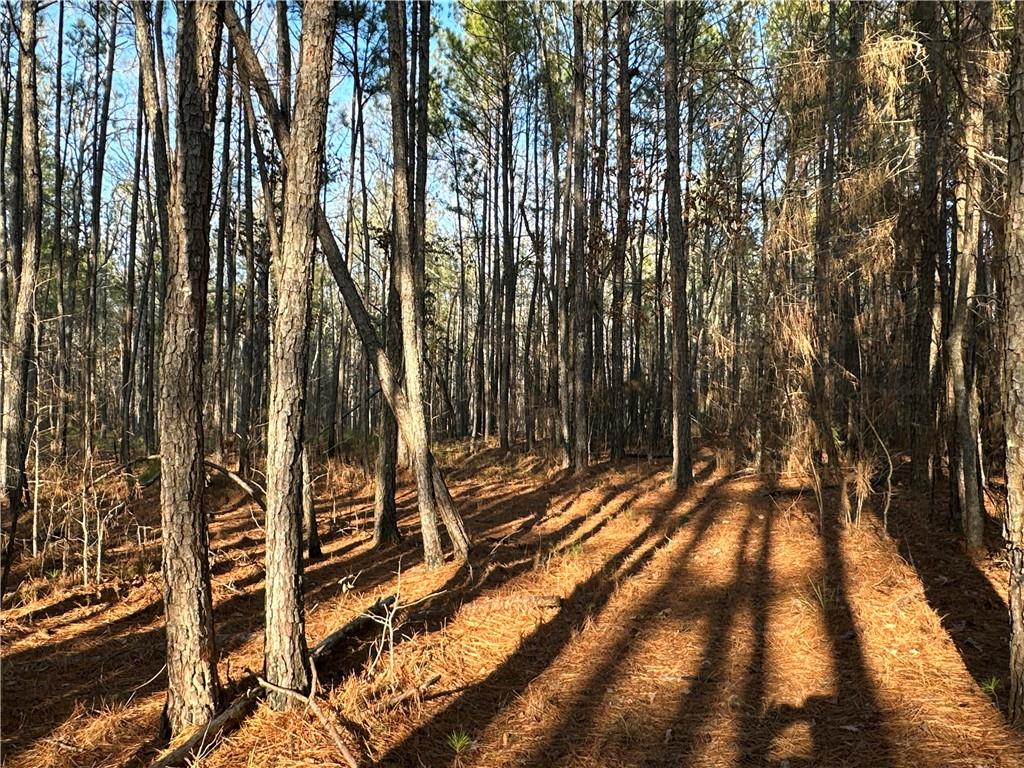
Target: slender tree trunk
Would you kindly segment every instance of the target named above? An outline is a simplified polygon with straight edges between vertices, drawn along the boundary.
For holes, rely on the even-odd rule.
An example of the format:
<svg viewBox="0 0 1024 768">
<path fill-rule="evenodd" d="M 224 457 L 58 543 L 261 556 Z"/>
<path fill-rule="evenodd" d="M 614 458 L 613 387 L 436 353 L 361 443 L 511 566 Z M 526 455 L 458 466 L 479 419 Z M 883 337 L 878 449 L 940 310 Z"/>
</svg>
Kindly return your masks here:
<svg viewBox="0 0 1024 768">
<path fill-rule="evenodd" d="M 94 458 L 93 433 L 98 413 L 98 398 L 96 390 L 96 339 L 98 320 L 100 249 L 100 215 L 105 163 L 118 14 L 111 13 L 110 27 L 106 47 L 106 68 L 101 91 L 99 75 L 100 6 L 94 6 L 96 43 L 93 53 L 97 76 L 95 82 L 94 98 L 97 108 L 94 115 L 90 219 L 90 248 L 86 268 L 86 281 L 84 343 L 84 394 L 82 398 L 83 472 L 82 519 L 86 520 L 85 489 L 91 481 Z M 88 532 L 83 521 L 83 582 L 88 584 L 88 569 L 85 561 L 88 554 Z"/>
<path fill-rule="evenodd" d="M 573 329 L 574 347 L 574 434 L 572 456 L 572 467 L 575 472 L 583 472 L 589 466 L 589 422 L 590 364 L 587 341 L 589 334 L 588 314 L 589 304 L 587 295 L 586 220 L 584 173 L 586 148 L 585 143 L 585 97 L 586 83 L 584 27 L 585 4 L 580 0 L 574 0 L 573 7 L 573 163 L 573 246 L 572 250 L 574 303 Z"/>
<path fill-rule="evenodd" d="M 951 391 L 955 433 L 950 442 L 956 454 L 954 486 L 957 493 L 964 533 L 970 547 L 980 547 L 984 541 L 984 518 L 978 472 L 977 415 L 973 405 L 967 367 L 973 341 L 969 325 L 970 307 L 975 291 L 981 212 L 980 208 L 981 176 L 979 165 L 983 127 L 985 60 L 989 47 L 992 6 L 987 2 L 970 2 L 961 7 L 960 46 L 965 97 L 960 116 L 960 145 L 958 149 L 956 203 L 957 220 L 956 239 L 955 287 L 950 331 L 945 342 L 948 380 L 947 391 Z"/>
<path fill-rule="evenodd" d="M 166 711 L 174 733 L 211 718 L 217 705 L 218 692 L 208 556 L 208 531 L 204 504 L 203 399 L 202 374 L 205 303 L 210 250 L 208 230 L 212 192 L 213 124 L 217 93 L 221 16 L 219 4 L 207 1 L 181 7 L 178 18 L 176 144 L 180 150 L 172 180 L 152 54 L 153 39 L 146 4 L 137 0 L 133 4 L 147 118 L 156 161 L 158 196 L 168 204 L 160 206 L 161 241 L 165 249 L 166 277 L 163 344 L 160 371 L 161 524 L 167 641 L 168 702 Z"/>
<path fill-rule="evenodd" d="M 132 342 L 134 323 L 135 287 L 135 270 L 138 224 L 140 181 L 144 141 L 143 129 L 144 121 L 141 75 L 137 91 L 136 141 L 129 232 L 129 244 L 126 259 L 126 270 L 121 362 L 120 399 L 120 460 L 126 465 L 131 457 L 131 415 L 133 388 L 133 347 Z"/>
<path fill-rule="evenodd" d="M 226 250 L 228 246 L 228 234 L 230 203 L 230 141 L 233 99 L 233 50 L 228 42 L 226 57 L 226 71 L 221 153 L 221 162 L 218 198 L 219 202 L 216 256 L 214 310 L 214 331 L 211 358 L 213 387 L 212 398 L 212 416 L 211 435 L 213 439 L 212 453 L 219 459 L 223 452 L 225 425 L 225 397 L 226 383 L 231 371 L 225 366 L 224 279 Z M 227 258 L 234 257 L 228 252 Z"/>
<path fill-rule="evenodd" d="M 398 429 L 394 414 L 387 408 L 383 408 L 380 419 L 377 461 L 375 467 L 374 526 L 373 547 L 385 547 L 398 543 L 400 535 L 397 523 L 397 513 L 395 497 L 398 450 Z M 400 311 L 398 295 L 393 281 L 394 273 L 393 267 L 389 272 L 386 294 L 386 313 L 383 324 L 387 354 L 397 359 L 401 353 L 401 341 L 398 315 Z"/>
<path fill-rule="evenodd" d="M 259 322 L 257 316 L 257 299 L 258 283 L 253 208 L 252 160 L 254 116 L 247 88 L 243 88 L 240 96 L 245 118 L 242 125 L 242 142 L 244 149 L 243 190 L 243 247 L 246 273 L 245 294 L 245 306 L 246 328 L 242 354 L 243 369 L 241 373 L 237 426 L 238 438 L 238 472 L 244 479 L 251 476 L 252 449 L 251 438 L 255 413 L 254 400 L 258 399 L 257 388 L 257 357 L 260 353 L 259 340 Z M 276 227 L 270 227 L 270 231 L 276 236 Z M 271 218 L 268 214 L 268 223 L 272 224 Z M 266 204 L 269 213 L 269 200 Z"/>
<path fill-rule="evenodd" d="M 315 508 L 315 488 L 314 479 L 311 473 L 309 458 L 310 447 L 306 444 L 302 451 L 302 501 L 303 527 L 305 532 L 306 558 L 311 561 L 321 559 L 323 555 L 321 542 L 318 530 Z"/>
<path fill-rule="evenodd" d="M 311 298 L 312 268 L 318 200 L 324 166 L 324 128 L 326 121 L 335 25 L 334 4 L 316 3 L 307 5 L 303 17 L 301 58 L 291 138 L 285 149 L 284 164 L 286 168 L 280 260 L 275 269 L 277 305 L 272 328 L 267 470 L 267 509 L 266 520 L 267 558 L 264 667 L 268 681 L 281 687 L 304 692 L 310 683 L 304 628 L 301 550 L 302 545 L 304 408 L 308 355 L 307 323 Z M 270 703 L 279 710 L 289 705 L 289 698 L 271 691 Z"/>
<path fill-rule="evenodd" d="M 672 295 L 672 438 L 673 451 L 672 476 L 677 488 L 684 488 L 692 483 L 692 465 L 690 451 L 690 380 L 686 270 L 684 251 L 683 211 L 680 179 L 678 69 L 679 65 L 678 44 L 679 38 L 676 1 L 670 0 L 665 5 L 664 29 L 665 41 L 664 96 L 665 103 L 667 224 Z"/>
<path fill-rule="evenodd" d="M 34 306 L 42 238 L 42 188 L 39 143 L 39 126 L 36 85 L 37 3 L 27 0 L 21 6 L 19 38 L 21 48 L 18 69 L 20 94 L 20 165 L 24 178 L 20 186 L 22 197 L 19 225 L 23 228 L 16 236 L 20 242 L 22 259 L 12 295 L 14 307 L 10 335 L 5 353 L 3 399 L 3 432 L 0 447 L 0 463 L 4 476 L 4 492 L 9 509 L 10 529 L 0 565 L 0 600 L 4 595 L 15 550 L 17 523 L 27 503 L 27 479 L 25 473 L 28 448 L 27 399 L 34 332 Z"/>
<path fill-rule="evenodd" d="M 935 306 L 935 280 L 937 263 L 945 254 L 945 239 L 940 208 L 939 162 L 944 109 L 939 96 L 941 57 L 941 4 L 922 0 L 915 3 L 915 17 L 926 51 L 925 72 L 921 75 L 918 90 L 920 101 L 918 127 L 921 141 L 918 167 L 920 178 L 920 248 L 917 269 L 917 289 L 911 366 L 912 394 L 911 435 L 912 471 L 915 485 L 922 488 L 927 484 L 934 442 L 933 432 L 934 410 L 931 381 L 932 375 L 931 367 L 934 332 L 932 319 Z"/>
<path fill-rule="evenodd" d="M 509 5 L 499 4 L 500 16 L 503 33 L 503 44 L 500 89 L 501 114 L 500 119 L 501 149 L 501 207 L 503 302 L 501 337 L 502 341 L 498 383 L 498 427 L 500 448 L 504 453 L 510 451 L 510 403 L 512 352 L 515 346 L 513 338 L 513 324 L 516 281 L 516 272 L 513 248 L 513 213 L 512 196 L 513 128 L 511 68 L 507 29 Z"/>
<path fill-rule="evenodd" d="M 587 357 L 590 361 L 592 391 L 597 390 L 593 400 L 603 405 L 607 403 L 607 374 L 605 360 L 604 321 L 604 284 L 607 271 L 602 261 L 608 249 L 603 218 L 606 179 L 609 112 L 609 21 L 607 0 L 601 0 L 601 38 L 599 75 L 593 84 L 594 108 L 597 114 L 594 142 L 591 184 L 590 215 L 587 228 L 589 313 L 588 322 L 590 330 L 587 336 Z M 602 407 L 591 415 L 591 431 L 603 437 L 607 435 L 606 409 Z"/>
<path fill-rule="evenodd" d="M 63 63 L 64 21 L 65 4 L 60 3 L 58 13 L 57 40 L 57 55 L 55 67 L 55 93 L 54 148 L 55 160 L 54 183 L 54 200 L 53 261 L 57 266 L 57 393 L 56 420 L 54 434 L 54 451 L 62 458 L 67 458 L 67 434 L 68 390 L 70 383 L 70 350 L 69 327 L 66 310 L 67 285 L 65 280 L 63 193 L 65 166 L 62 144 Z M 0 147 L 6 146 L 6 137 L 0 137 Z M 4 124 L 6 127 L 6 106 L 4 105 Z M 0 149 L 0 158 L 4 152 Z"/>
<path fill-rule="evenodd" d="M 612 339 L 611 343 L 612 371 L 610 387 L 611 399 L 611 454 L 613 459 L 622 459 L 625 454 L 624 423 L 625 419 L 623 396 L 624 356 L 623 321 L 626 252 L 628 248 L 631 163 L 631 100 L 630 43 L 632 4 L 630 0 L 621 0 L 618 9 L 618 68 L 617 117 L 617 202 L 612 284 Z"/>
</svg>

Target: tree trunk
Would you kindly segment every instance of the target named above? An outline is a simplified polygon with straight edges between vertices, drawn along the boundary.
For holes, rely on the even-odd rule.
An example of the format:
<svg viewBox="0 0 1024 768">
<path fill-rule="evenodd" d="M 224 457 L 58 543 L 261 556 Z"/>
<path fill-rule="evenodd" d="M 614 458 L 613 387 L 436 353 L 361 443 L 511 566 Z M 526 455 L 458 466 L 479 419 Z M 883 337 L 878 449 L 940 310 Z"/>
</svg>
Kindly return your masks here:
<svg viewBox="0 0 1024 768">
<path fill-rule="evenodd" d="M 218 203 L 219 201 L 217 236 L 214 308 L 214 331 L 211 358 L 213 387 L 212 398 L 212 421 L 211 430 L 213 441 L 212 452 L 219 461 L 223 451 L 225 427 L 225 399 L 226 381 L 231 371 L 225 366 L 224 349 L 226 332 L 224 318 L 224 281 L 226 249 L 228 245 L 228 228 L 230 204 L 230 140 L 233 99 L 233 52 L 229 42 L 227 47 L 225 89 Z M 227 258 L 234 258 L 229 252 Z"/>
<path fill-rule="evenodd" d="M 589 306 L 587 294 L 586 221 L 584 170 L 586 157 L 585 134 L 585 105 L 586 71 L 584 29 L 585 4 L 580 0 L 573 0 L 573 129 L 572 133 L 573 151 L 573 222 L 572 273 L 574 311 L 573 320 L 574 358 L 574 419 L 571 463 L 575 473 L 583 472 L 589 466 L 589 422 L 590 366 L 587 341 L 589 334 L 588 314 Z"/>
<path fill-rule="evenodd" d="M 984 517 L 978 471 L 979 461 L 977 443 L 977 413 L 972 401 L 967 365 L 973 343 L 969 317 L 975 289 L 981 214 L 981 174 L 979 166 L 984 116 L 985 61 L 989 49 L 992 6 L 987 2 L 971 2 L 961 7 L 961 27 L 959 44 L 962 58 L 962 75 L 965 87 L 960 119 L 960 142 L 956 171 L 956 206 L 957 220 L 956 239 L 955 286 L 950 331 L 945 342 L 948 381 L 946 390 L 952 393 L 952 409 L 955 431 L 951 438 L 950 446 L 955 455 L 953 479 L 965 536 L 969 546 L 978 547 L 984 544 Z"/>
<path fill-rule="evenodd" d="M 411 245 L 412 224 L 408 205 L 409 189 L 408 138 L 405 11 L 405 2 L 394 2 L 387 5 L 392 125 L 392 140 L 394 191 L 393 259 L 396 287 L 399 296 L 405 381 L 410 417 L 410 433 L 404 436 L 412 460 L 417 482 L 421 528 L 425 561 L 429 567 L 437 567 L 444 561 L 437 525 L 437 512 L 430 474 L 429 446 L 422 388 L 422 346 L 423 320 L 415 288 L 416 276 Z"/>
<path fill-rule="evenodd" d="M 65 304 L 67 293 L 65 273 L 63 219 L 63 193 L 65 166 L 62 144 L 62 124 L 63 78 L 58 76 L 55 83 L 54 151 L 55 155 L 54 188 L 54 208 L 53 261 L 57 268 L 57 348 L 56 352 L 57 382 L 57 409 L 53 446 L 56 453 L 62 458 L 67 457 L 67 434 L 68 390 L 70 383 L 70 350 L 69 327 Z M 65 4 L 60 4 L 58 12 L 56 73 L 62 72 L 63 60 L 64 15 Z M 6 146 L 5 137 L 0 137 L 0 147 Z M 4 121 L 6 126 L 6 107 Z M 0 158 L 4 152 L 0 149 Z"/>
<path fill-rule="evenodd" d="M 34 327 L 34 306 L 42 238 L 42 188 L 39 143 L 39 126 L 36 87 L 37 3 L 26 0 L 21 7 L 19 37 L 21 49 L 18 70 L 21 114 L 20 163 L 23 176 L 20 225 L 23 229 L 16 235 L 21 243 L 21 265 L 12 286 L 13 312 L 10 335 L 5 353 L 3 399 L 3 427 L 0 461 L 4 476 L 4 492 L 10 512 L 10 531 L 0 565 L 0 600 L 4 595 L 14 554 L 18 519 L 27 502 L 27 480 L 25 474 L 29 436 L 27 426 L 27 400 L 30 366 L 32 362 Z"/>
<path fill-rule="evenodd" d="M 316 3 L 307 5 L 303 16 L 301 57 L 294 113 L 291 124 L 292 138 L 285 150 L 284 206 L 279 261 L 274 270 L 277 306 L 273 319 L 270 368 L 269 420 L 267 442 L 267 509 L 266 520 L 267 558 L 264 667 L 267 680 L 275 685 L 304 693 L 308 689 L 309 675 L 304 628 L 301 550 L 302 545 L 304 408 L 308 355 L 307 323 L 311 298 L 312 260 L 316 237 L 316 214 L 324 164 L 324 128 L 326 121 L 335 24 L 334 4 Z M 289 698 L 272 691 L 268 699 L 277 710 L 288 706 Z"/>
<path fill-rule="evenodd" d="M 133 4 L 147 118 L 156 162 L 158 197 L 168 204 L 158 206 L 166 261 L 166 286 L 159 397 L 164 594 L 167 627 L 168 717 L 174 733 L 210 719 L 217 705 L 218 692 L 208 556 L 208 530 L 204 506 L 203 401 L 202 373 L 205 307 L 210 248 L 208 231 L 212 192 L 213 124 L 217 93 L 221 14 L 216 2 L 202 2 L 181 7 L 178 23 L 177 159 L 172 180 L 152 54 L 152 37 L 146 4 L 136 0 Z"/>
<path fill-rule="evenodd" d="M 302 451 L 302 499 L 303 525 L 305 533 L 306 551 L 306 558 L 311 561 L 320 559 L 323 555 L 321 542 L 318 530 L 315 506 L 315 494 L 314 479 L 311 473 L 309 458 L 309 446 L 305 445 Z"/>
<path fill-rule="evenodd" d="M 498 385 L 498 428 L 500 449 L 504 452 L 510 451 L 510 403 L 512 352 L 514 347 L 513 324 L 516 281 L 516 270 L 513 249 L 513 182 L 512 173 L 513 151 L 512 73 L 507 34 L 502 36 L 502 59 L 500 80 L 501 184 L 501 221 L 502 243 L 503 305 L 501 335 L 502 341 Z M 503 3 L 498 6 L 503 30 L 507 30 L 509 6 Z"/>
<path fill-rule="evenodd" d="M 1003 383 L 1002 387 L 1006 440 L 1007 505 L 1004 527 L 1009 574 L 1010 651 L 1008 717 L 1015 725 L 1024 726 L 1024 326 L 1019 320 L 1024 314 L 1024 17 L 1019 8 L 1015 18 L 1011 66 L 1009 75 L 1010 89 L 1008 146 L 1005 283 L 1004 287 L 1005 337 Z"/>
<path fill-rule="evenodd" d="M 672 0 L 665 3 L 664 31 L 665 39 L 664 98 L 665 102 L 667 223 L 672 297 L 672 442 L 673 450 L 672 477 L 677 488 L 684 488 L 692 483 L 692 466 L 690 450 L 690 386 L 688 338 L 688 319 L 682 200 L 680 179 L 678 78 L 679 74 L 677 4 Z"/>
<path fill-rule="evenodd" d="M 134 323 L 135 285 L 135 269 L 138 223 L 140 180 L 144 140 L 143 131 L 143 107 L 141 75 L 137 90 L 136 143 L 129 228 L 129 242 L 126 265 L 125 291 L 122 336 L 120 392 L 120 460 L 124 465 L 131 459 L 131 413 L 133 389 L 132 369 L 134 360 L 132 342 Z"/>
<path fill-rule="evenodd" d="M 913 482 L 919 487 L 927 485 L 934 440 L 933 436 L 934 412 L 931 382 L 932 374 L 931 367 L 934 331 L 932 319 L 935 305 L 935 285 L 936 265 L 945 255 L 945 238 L 940 210 L 939 179 L 939 157 L 945 110 L 939 98 L 939 87 L 941 59 L 941 5 L 927 0 L 917 0 L 914 10 L 919 34 L 923 39 L 926 51 L 925 72 L 921 75 L 918 90 L 920 100 L 918 126 L 921 141 L 918 162 L 920 220 L 920 248 L 916 275 L 917 287 L 911 367 L 912 395 L 911 432 L 909 436 L 911 445 Z"/>
<path fill-rule="evenodd" d="M 380 419 L 378 451 L 375 470 L 374 521 L 373 547 L 385 547 L 399 542 L 400 535 L 397 523 L 397 512 L 395 499 L 398 444 L 398 429 L 394 414 L 387 408 L 383 408 Z M 384 320 L 384 331 L 388 355 L 398 357 L 401 349 L 400 330 L 398 326 L 399 302 L 393 279 L 395 270 L 390 269 L 387 287 L 386 314 Z"/>
<path fill-rule="evenodd" d="M 612 298 L 612 330 L 611 353 L 612 372 L 610 385 L 611 403 L 611 454 L 613 459 L 622 459 L 625 454 L 624 426 L 625 418 L 623 395 L 624 358 L 623 321 L 626 253 L 628 248 L 631 163 L 631 77 L 629 56 L 632 6 L 630 0 L 623 0 L 618 7 L 618 68 L 617 117 L 617 205 L 615 239 L 613 255 Z"/>
</svg>

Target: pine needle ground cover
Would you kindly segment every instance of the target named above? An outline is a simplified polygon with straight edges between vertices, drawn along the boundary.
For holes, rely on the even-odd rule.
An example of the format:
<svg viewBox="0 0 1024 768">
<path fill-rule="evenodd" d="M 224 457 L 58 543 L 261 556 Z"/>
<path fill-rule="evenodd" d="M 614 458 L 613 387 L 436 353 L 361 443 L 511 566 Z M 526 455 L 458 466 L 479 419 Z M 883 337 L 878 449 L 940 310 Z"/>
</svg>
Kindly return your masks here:
<svg viewBox="0 0 1024 768">
<path fill-rule="evenodd" d="M 305 565 L 307 631 L 313 644 L 384 595 L 398 594 L 397 605 L 363 641 L 321 667 L 321 707 L 334 717 L 349 747 L 366 765 L 426 766 L 653 765 L 736 766 L 1018 766 L 1024 763 L 1024 739 L 1004 724 L 1002 679 L 1006 665 L 1005 569 L 998 559 L 967 555 L 944 528 L 945 503 L 909 494 L 897 483 L 887 535 L 869 507 L 858 527 L 820 518 L 810 485 L 797 476 L 770 486 L 759 476 L 733 472 L 710 449 L 697 454 L 698 483 L 686 492 L 673 491 L 666 463 L 646 459 L 596 465 L 581 477 L 568 475 L 535 456 L 498 461 L 495 450 L 445 446 L 454 494 L 476 544 L 470 564 L 427 571 L 418 545 L 414 494 L 407 478 L 398 493 L 403 544 L 381 552 L 371 549 L 372 492 L 359 486 L 358 473 L 336 470 L 321 478 L 316 496 L 325 558 Z M 111 537 L 109 575 L 101 588 L 72 587 L 32 573 L 39 563 L 23 559 L 17 598 L 3 614 L 3 754 L 7 767 L 148 765 L 167 746 L 157 740 L 165 684 L 156 487 L 131 503 L 132 515 L 155 526 L 148 541 Z M 220 678 L 226 689 L 262 668 L 263 536 L 260 509 L 215 475 L 210 490 L 213 586 Z M 209 767 L 343 765 L 337 746 L 310 710 L 276 712 L 263 704 L 235 732 L 205 749 L 198 763 Z"/>
</svg>

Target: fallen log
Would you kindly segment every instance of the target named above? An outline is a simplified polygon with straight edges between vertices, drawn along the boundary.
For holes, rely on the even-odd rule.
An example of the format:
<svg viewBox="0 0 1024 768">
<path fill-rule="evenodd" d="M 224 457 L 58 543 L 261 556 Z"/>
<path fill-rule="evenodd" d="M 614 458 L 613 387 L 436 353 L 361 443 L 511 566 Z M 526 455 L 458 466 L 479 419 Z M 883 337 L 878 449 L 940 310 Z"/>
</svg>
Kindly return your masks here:
<svg viewBox="0 0 1024 768">
<path fill-rule="evenodd" d="M 257 686 L 248 689 L 233 701 L 230 706 L 206 724 L 197 728 L 187 740 L 152 764 L 149 768 L 171 768 L 188 764 L 192 758 L 214 743 L 221 736 L 235 729 L 254 708 L 264 694 L 263 688 Z"/>
<path fill-rule="evenodd" d="M 204 459 L 204 466 L 221 474 L 233 483 L 248 496 L 265 512 L 266 506 L 264 494 L 257 484 L 247 481 L 235 472 L 217 463 Z M 104 479 L 118 472 L 127 470 L 136 464 L 146 461 L 160 460 L 161 454 L 153 454 L 133 459 L 126 463 L 115 467 L 94 478 L 87 483 L 87 487 L 94 485 Z M 153 484 L 160 476 L 159 468 L 155 475 L 143 484 L 143 488 Z"/>
<path fill-rule="evenodd" d="M 386 616 L 396 600 L 396 595 L 391 595 L 377 601 L 361 614 L 327 636 L 310 651 L 310 657 L 315 661 L 329 655 L 340 644 Z"/>
<path fill-rule="evenodd" d="M 220 473 L 232 482 L 252 499 L 260 508 L 265 514 L 266 510 L 266 505 L 262 491 L 254 483 L 250 483 L 234 472 L 209 460 L 204 460 L 205 466 Z"/>
<path fill-rule="evenodd" d="M 257 685 L 246 685 L 245 690 L 221 713 L 204 725 L 197 728 L 187 740 L 152 764 L 149 768 L 172 768 L 189 764 L 190 760 L 214 743 L 219 738 L 236 729 L 265 695 L 264 680 Z M 340 644 L 358 634 L 383 617 L 396 601 L 396 595 L 390 595 L 375 602 L 361 614 L 327 636 L 310 651 L 311 664 L 315 667 L 315 661 L 327 655 Z"/>
</svg>

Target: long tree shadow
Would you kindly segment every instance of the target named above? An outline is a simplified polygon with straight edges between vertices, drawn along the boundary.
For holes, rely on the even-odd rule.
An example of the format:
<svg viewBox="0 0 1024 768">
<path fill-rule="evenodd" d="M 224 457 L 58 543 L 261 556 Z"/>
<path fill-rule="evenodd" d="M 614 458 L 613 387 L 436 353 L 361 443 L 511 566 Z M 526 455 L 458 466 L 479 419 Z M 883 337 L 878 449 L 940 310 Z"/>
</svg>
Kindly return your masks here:
<svg viewBox="0 0 1024 768">
<path fill-rule="evenodd" d="M 508 536 L 502 538 L 501 544 L 470 567 L 459 568 L 437 592 L 436 596 L 418 604 L 412 612 L 399 611 L 398 629 L 392 646 L 441 630 L 455 617 L 460 608 L 486 593 L 511 582 L 538 567 L 544 554 L 580 546 L 599 533 L 614 518 L 622 514 L 662 482 L 655 474 L 635 483 L 625 482 L 607 488 L 594 508 L 587 513 L 570 518 L 557 528 L 543 533 L 526 542 L 515 541 Z M 374 646 L 364 644 L 358 648 L 350 648 L 336 662 L 336 666 L 346 669 L 360 668 L 373 654 Z M 538 520 L 532 515 L 515 530 L 514 535 L 519 536 L 531 530 Z M 329 669 L 324 681 L 329 684 L 338 677 Z M 613 510 L 601 515 L 616 498 L 620 502 Z M 571 501 L 561 506 L 563 514 L 575 501 Z M 711 469 L 709 464 L 704 467 L 705 473 Z M 477 568 L 480 575 L 473 576 Z"/>
<path fill-rule="evenodd" d="M 746 553 L 750 537 L 750 529 L 755 513 L 751 510 L 741 531 L 733 567 L 733 583 L 718 595 L 717 605 L 710 605 L 705 608 L 714 619 L 709 628 L 703 649 L 696 679 L 678 703 L 671 730 L 660 746 L 649 751 L 642 762 L 646 765 L 668 765 L 689 764 L 703 745 L 708 741 L 705 725 L 711 719 L 715 702 L 723 698 L 727 677 L 726 672 L 730 643 L 730 633 L 743 603 L 747 600 L 752 584 L 752 574 L 746 566 Z"/>
<path fill-rule="evenodd" d="M 954 644 L 965 666 L 979 686 L 990 686 L 993 680 L 1003 680 L 1009 668 L 1009 616 L 1006 601 L 968 553 L 959 535 L 938 522 L 937 514 L 925 515 L 920 506 L 909 503 L 897 503 L 891 516 L 890 533 L 895 539 L 901 555 L 915 570 L 923 586 L 926 599 Z M 986 515 L 986 539 L 990 549 L 996 552 L 1002 548 L 1002 538 L 998 524 Z M 1005 711 L 1005 696 L 994 702 Z M 948 496 L 942 496 L 936 502 L 948 505 Z"/>
<path fill-rule="evenodd" d="M 4 657 L 3 696 L 4 757 L 13 756 L 53 733 L 80 704 L 99 700 L 112 707 L 132 699 L 142 700 L 161 689 L 165 683 L 160 673 L 165 653 L 163 625 L 159 621 L 162 608 L 160 600 L 151 600 L 113 621 L 91 627 L 65 639 L 20 650 Z M 399 558 L 411 566 L 421 558 L 415 536 L 407 536 L 405 544 L 389 554 L 368 550 L 351 559 L 348 545 L 329 555 L 329 560 L 306 569 L 306 597 L 308 605 L 341 591 L 337 577 L 366 570 L 365 591 L 392 577 Z M 236 583 L 236 594 L 215 604 L 218 654 L 225 657 L 262 630 L 262 605 L 262 587 L 247 592 L 242 589 L 263 580 L 262 568 Z M 503 524 L 518 520 L 514 537 L 523 538 L 541 521 L 552 495 L 579 490 L 580 480 L 565 476 L 555 487 L 542 487 L 517 496 L 515 507 L 539 505 L 540 515 L 533 511 L 521 519 L 510 515 L 497 503 L 485 503 L 465 516 L 475 539 Z M 522 573 L 529 564 L 517 563 L 515 568 L 498 569 L 468 590 L 459 590 L 459 573 L 453 576 L 448 586 L 465 600 Z M 560 528 L 537 538 L 536 548 L 555 547 L 594 518 L 583 513 L 568 520 Z M 601 507 L 636 481 L 632 477 L 607 489 L 600 503 Z M 519 553 L 515 542 L 504 542 L 489 554 L 489 560 Z M 50 675 L 51 684 L 43 698 L 26 682 Z M 410 527 L 414 525 L 414 496 L 406 495 L 404 517 Z M 581 481 L 590 491 L 602 480 L 600 475 L 591 475 Z M 421 629 L 438 628 L 448 619 L 443 616 L 423 623 Z M 557 513 L 568 510 L 572 500 Z M 448 617 L 458 608 L 452 604 Z"/>
<path fill-rule="evenodd" d="M 766 527 L 753 598 L 752 613 L 754 640 L 742 701 L 744 713 L 739 732 L 739 766 L 786 765 L 792 768 L 809 768 L 826 765 L 862 766 L 866 768 L 886 768 L 895 764 L 886 716 L 879 703 L 876 686 L 868 668 L 848 592 L 848 579 L 841 541 L 842 531 L 838 501 L 830 494 L 826 498 L 826 513 L 819 533 L 824 567 L 821 605 L 834 672 L 835 690 L 831 695 L 822 694 L 811 696 L 798 706 L 784 704 L 766 707 L 765 685 L 768 612 L 773 592 L 769 562 L 770 528 Z M 776 762 L 771 759 L 773 744 L 783 732 L 795 724 L 803 724 L 809 729 L 811 748 L 810 756 L 784 756 Z"/>
<path fill-rule="evenodd" d="M 837 723 L 834 718 L 827 718 L 831 727 L 830 742 L 838 738 L 851 753 L 863 755 L 870 759 L 869 765 L 883 768 L 893 764 L 892 748 L 887 733 L 887 725 L 879 704 L 876 686 L 867 666 L 859 628 L 856 623 L 848 591 L 849 582 L 841 542 L 843 522 L 839 519 L 840 505 L 837 499 L 830 499 L 825 505 L 821 534 L 821 545 L 827 585 L 834 590 L 832 610 L 825 610 L 825 615 L 831 652 L 838 682 L 837 705 L 858 718 L 854 723 Z M 842 727 L 860 728 L 854 731 Z"/>
<path fill-rule="evenodd" d="M 745 682 L 741 699 L 741 717 L 738 748 L 739 759 L 738 766 L 768 764 L 772 740 L 771 729 L 766 729 L 762 720 L 766 691 L 769 611 L 775 592 L 770 564 L 774 516 L 765 513 L 760 548 L 754 574 L 750 608 L 753 633 L 753 644 L 745 671 Z"/>
<path fill-rule="evenodd" d="M 478 564 L 482 570 L 480 576 L 463 581 L 459 590 L 454 589 L 459 577 L 457 573 L 440 591 L 438 597 L 427 601 L 414 612 L 403 618 L 402 638 L 407 639 L 410 631 L 420 634 L 436 631 L 444 627 L 455 615 L 459 608 L 487 591 L 500 587 L 538 567 L 545 554 L 578 548 L 597 535 L 615 518 L 633 507 L 636 502 L 652 490 L 646 482 L 637 485 L 614 510 L 606 514 L 599 514 L 598 510 L 604 510 L 628 488 L 624 485 L 608 489 L 593 512 L 569 519 L 553 531 L 546 532 L 527 542 L 509 541 Z M 520 526 L 523 533 L 533 528 L 530 520 Z"/>
<path fill-rule="evenodd" d="M 672 553 L 672 565 L 657 587 L 648 593 L 631 612 L 645 620 L 667 606 L 669 614 L 674 621 L 692 621 L 704 618 L 709 626 L 708 637 L 695 685 L 679 704 L 680 711 L 686 710 L 687 718 L 702 717 L 722 677 L 721 666 L 727 646 L 726 640 L 739 603 L 745 598 L 747 578 L 744 560 L 753 512 L 749 514 L 741 531 L 732 583 L 725 586 L 698 587 L 673 604 L 673 596 L 678 596 L 687 579 L 691 556 L 701 543 L 708 528 L 716 517 L 717 505 L 714 501 L 706 502 L 692 537 L 680 551 Z M 644 631 L 642 625 L 635 634 L 627 628 L 619 628 L 613 642 L 602 647 L 600 662 L 596 664 L 583 685 L 572 693 L 573 704 L 562 709 L 542 740 L 531 747 L 528 764 L 559 765 L 587 739 L 596 738 L 597 734 L 588 731 L 606 709 L 612 686 L 621 679 L 620 670 L 627 660 L 630 648 Z M 645 744 L 635 763 L 668 761 L 673 764 L 684 764 L 696 730 L 680 729 L 678 715 L 672 731 L 673 738 Z M 709 499 L 714 489 L 703 497 Z"/>
<path fill-rule="evenodd" d="M 437 754 L 433 751 L 443 745 L 444 735 L 456 729 L 479 733 L 497 717 L 510 697 L 519 694 L 555 660 L 579 629 L 606 606 L 620 580 L 627 579 L 642 571 L 654 556 L 660 545 L 680 527 L 698 515 L 694 538 L 700 538 L 711 524 L 713 515 L 703 505 L 720 483 L 722 479 L 692 493 L 692 510 L 680 515 L 675 510 L 682 500 L 675 494 L 655 509 L 649 522 L 587 579 L 577 585 L 561 605 L 554 617 L 543 623 L 523 639 L 515 652 L 482 680 L 466 689 L 434 716 L 395 746 L 378 761 L 382 765 L 420 765 L 423 755 L 433 755 L 432 765 L 453 764 L 457 759 L 446 753 Z"/>
</svg>

